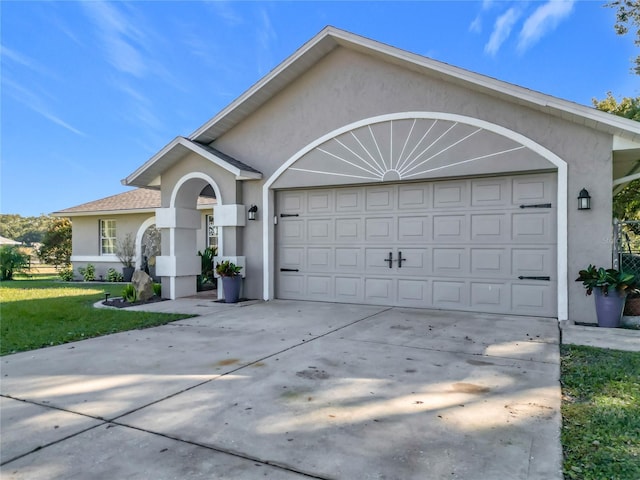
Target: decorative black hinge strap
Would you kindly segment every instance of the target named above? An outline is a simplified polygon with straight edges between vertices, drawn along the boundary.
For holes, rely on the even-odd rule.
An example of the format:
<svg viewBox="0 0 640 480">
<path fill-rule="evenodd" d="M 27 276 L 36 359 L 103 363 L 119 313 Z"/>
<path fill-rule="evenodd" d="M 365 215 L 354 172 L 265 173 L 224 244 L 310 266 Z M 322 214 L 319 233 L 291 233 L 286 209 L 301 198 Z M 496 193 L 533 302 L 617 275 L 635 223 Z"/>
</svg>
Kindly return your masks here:
<svg viewBox="0 0 640 480">
<path fill-rule="evenodd" d="M 284 268 L 280 268 L 280 272 L 297 272 L 300 270 L 296 269 Z"/>
<path fill-rule="evenodd" d="M 519 276 L 518 279 L 523 280 L 536 280 L 549 281 L 551 277 L 547 276 Z"/>
<path fill-rule="evenodd" d="M 552 208 L 552 204 L 550 203 L 545 203 L 543 204 L 538 204 L 520 205 L 521 210 L 522 209 L 527 208 Z"/>
<path fill-rule="evenodd" d="M 287 217 L 297 217 L 300 215 L 298 214 L 280 214 L 281 219 L 282 218 Z"/>
</svg>

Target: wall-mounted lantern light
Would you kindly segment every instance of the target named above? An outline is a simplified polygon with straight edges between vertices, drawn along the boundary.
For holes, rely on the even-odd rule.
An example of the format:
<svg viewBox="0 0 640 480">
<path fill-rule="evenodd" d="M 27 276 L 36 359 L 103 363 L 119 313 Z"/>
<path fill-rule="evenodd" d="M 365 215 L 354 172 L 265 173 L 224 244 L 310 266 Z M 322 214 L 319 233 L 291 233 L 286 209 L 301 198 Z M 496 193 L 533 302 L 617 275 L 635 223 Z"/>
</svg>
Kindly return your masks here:
<svg viewBox="0 0 640 480">
<path fill-rule="evenodd" d="M 248 220 L 256 220 L 256 216 L 258 209 L 259 208 L 255 205 L 251 205 L 251 206 L 248 210 Z"/>
<path fill-rule="evenodd" d="M 589 210 L 591 207 L 590 202 L 591 204 L 591 198 L 588 192 L 584 187 L 580 192 L 578 198 L 578 210 Z"/>
</svg>

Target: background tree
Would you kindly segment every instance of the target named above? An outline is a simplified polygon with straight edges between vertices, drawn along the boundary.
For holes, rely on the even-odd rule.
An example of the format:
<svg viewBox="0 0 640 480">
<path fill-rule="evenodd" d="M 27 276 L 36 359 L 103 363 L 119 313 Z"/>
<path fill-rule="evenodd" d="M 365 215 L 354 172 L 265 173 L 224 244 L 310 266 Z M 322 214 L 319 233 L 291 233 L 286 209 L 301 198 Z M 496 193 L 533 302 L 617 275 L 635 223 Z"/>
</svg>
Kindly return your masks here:
<svg viewBox="0 0 640 480">
<path fill-rule="evenodd" d="M 54 218 L 46 215 L 41 215 L 37 217 L 23 217 L 17 214 L 0 214 L 0 236 L 23 242 L 27 244 L 40 243 Z"/>
<path fill-rule="evenodd" d="M 628 33 L 630 28 L 635 30 L 635 45 L 640 46 L 640 1 L 636 0 L 616 0 L 606 4 L 606 7 L 617 8 L 616 17 L 616 22 L 614 27 L 618 35 L 624 35 Z M 635 58 L 634 62 L 635 66 L 632 70 L 638 75 L 640 75 L 640 55 Z"/>
<path fill-rule="evenodd" d="M 70 219 L 66 218 L 54 218 L 42 241 L 42 245 L 38 252 L 38 256 L 42 262 L 50 265 L 54 265 L 57 269 L 69 266 L 71 262 L 70 260 L 72 251 L 72 225 Z"/>
</svg>

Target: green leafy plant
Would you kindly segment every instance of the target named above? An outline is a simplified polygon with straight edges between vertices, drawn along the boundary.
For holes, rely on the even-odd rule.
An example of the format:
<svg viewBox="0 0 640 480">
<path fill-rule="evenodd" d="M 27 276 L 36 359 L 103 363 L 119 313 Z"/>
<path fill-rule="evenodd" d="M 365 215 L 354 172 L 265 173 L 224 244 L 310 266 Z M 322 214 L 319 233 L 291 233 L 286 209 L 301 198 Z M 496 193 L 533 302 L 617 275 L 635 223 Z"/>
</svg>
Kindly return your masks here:
<svg viewBox="0 0 640 480">
<path fill-rule="evenodd" d="M 576 281 L 582 282 L 586 290 L 586 295 L 591 295 L 594 288 L 601 288 L 604 295 L 608 295 L 610 289 L 620 292 L 631 293 L 637 291 L 638 287 L 638 282 L 633 274 L 620 271 L 616 269 L 605 269 L 602 267 L 599 268 L 591 264 L 584 270 L 580 270 L 579 275 Z"/>
<path fill-rule="evenodd" d="M 122 296 L 124 300 L 130 303 L 134 303 L 137 299 L 137 292 L 135 288 L 132 284 L 128 284 L 123 288 L 122 292 Z"/>
<path fill-rule="evenodd" d="M 74 277 L 73 269 L 69 267 L 70 268 L 65 268 L 59 271 L 58 275 L 62 281 L 68 282 L 72 281 Z"/>
<path fill-rule="evenodd" d="M 214 280 L 214 267 L 213 261 L 215 256 L 217 256 L 217 247 L 208 247 L 202 252 L 198 251 L 198 254 L 201 258 L 201 277 L 202 283 L 213 282 Z"/>
<path fill-rule="evenodd" d="M 0 280 L 12 280 L 14 273 L 22 272 L 28 269 L 29 265 L 29 256 L 13 246 L 5 245 L 0 248 Z"/>
<path fill-rule="evenodd" d="M 216 272 L 219 276 L 224 277 L 231 277 L 239 275 L 242 268 L 241 266 L 238 266 L 233 263 L 229 261 L 224 261 L 216 264 Z"/>
<path fill-rule="evenodd" d="M 123 280 L 123 275 L 122 273 L 117 271 L 113 268 L 109 268 L 106 274 L 106 278 L 108 282 L 122 282 Z"/>
<path fill-rule="evenodd" d="M 86 267 L 80 267 L 78 270 L 84 281 L 86 282 L 95 280 L 95 267 L 93 264 L 89 263 Z"/>
<path fill-rule="evenodd" d="M 153 286 L 153 291 L 155 296 L 161 297 L 161 295 L 162 285 L 159 283 L 154 283 Z"/>
</svg>

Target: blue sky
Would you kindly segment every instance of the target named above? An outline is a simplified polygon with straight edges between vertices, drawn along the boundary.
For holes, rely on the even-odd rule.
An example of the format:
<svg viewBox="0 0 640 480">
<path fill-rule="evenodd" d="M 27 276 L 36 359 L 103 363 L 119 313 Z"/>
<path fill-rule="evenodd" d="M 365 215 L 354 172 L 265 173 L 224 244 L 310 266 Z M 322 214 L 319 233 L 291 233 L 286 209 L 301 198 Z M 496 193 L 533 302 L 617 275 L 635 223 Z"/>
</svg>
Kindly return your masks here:
<svg viewBox="0 0 640 480">
<path fill-rule="evenodd" d="M 1 128 L 0 213 L 16 213 L 26 216 L 44 214 L 128 190 L 119 182 L 178 135 L 188 136 L 328 24 L 388 44 L 531 89 L 586 105 L 612 91 L 616 97 L 640 95 L 640 78 L 631 74 L 631 58 L 637 55 L 631 36 L 618 37 L 614 31 L 615 11 L 596 1 L 539 1 L 287 2 L 281 1 L 214 2 L 194 1 L 96 2 L 5 1 L 0 2 L 1 27 Z"/>
</svg>

